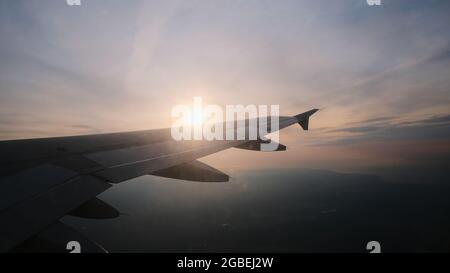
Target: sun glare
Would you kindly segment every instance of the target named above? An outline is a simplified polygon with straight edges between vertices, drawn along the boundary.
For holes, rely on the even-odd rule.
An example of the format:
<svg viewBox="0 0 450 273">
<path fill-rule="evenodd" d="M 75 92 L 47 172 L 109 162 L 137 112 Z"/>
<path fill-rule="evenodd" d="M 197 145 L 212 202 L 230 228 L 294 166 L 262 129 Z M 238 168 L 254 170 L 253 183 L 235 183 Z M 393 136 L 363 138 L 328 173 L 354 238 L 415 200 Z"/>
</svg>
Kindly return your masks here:
<svg viewBox="0 0 450 273">
<path fill-rule="evenodd" d="M 189 115 L 187 122 L 187 125 L 192 126 L 200 126 L 203 124 L 204 120 L 204 115 L 203 111 L 199 110 L 201 111 L 195 111 Z"/>
</svg>

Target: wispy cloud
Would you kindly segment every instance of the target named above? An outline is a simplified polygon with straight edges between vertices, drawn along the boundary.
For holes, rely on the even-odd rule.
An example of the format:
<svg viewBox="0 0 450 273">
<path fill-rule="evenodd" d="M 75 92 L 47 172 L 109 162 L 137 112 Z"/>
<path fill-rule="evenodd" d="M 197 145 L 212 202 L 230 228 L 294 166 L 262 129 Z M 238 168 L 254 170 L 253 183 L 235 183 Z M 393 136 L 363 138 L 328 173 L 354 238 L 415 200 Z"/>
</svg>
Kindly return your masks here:
<svg viewBox="0 0 450 273">
<path fill-rule="evenodd" d="M 87 1 L 80 8 L 69 7 L 63 1 L 0 1 L 0 58 L 0 139 L 130 130 L 171 126 L 170 109 L 174 104 L 190 102 L 195 95 L 202 95 L 207 102 L 222 104 L 280 104 L 282 114 L 296 114 L 309 108 L 322 108 L 311 123 L 312 130 L 294 149 L 306 143 L 338 148 L 359 142 L 361 154 L 369 151 L 362 146 L 375 141 L 442 141 L 448 137 L 448 120 L 450 105 L 450 66 L 449 1 L 385 0 L 380 8 L 369 7 L 364 1 L 293 0 L 279 1 L 240 0 L 236 1 L 131 1 L 109 0 Z M 340 150 L 334 157 L 334 162 L 351 156 Z M 317 153 L 310 153 L 310 158 L 325 159 Z M 290 162 L 303 162 L 298 154 Z M 355 158 L 363 157 L 354 151 Z"/>
</svg>

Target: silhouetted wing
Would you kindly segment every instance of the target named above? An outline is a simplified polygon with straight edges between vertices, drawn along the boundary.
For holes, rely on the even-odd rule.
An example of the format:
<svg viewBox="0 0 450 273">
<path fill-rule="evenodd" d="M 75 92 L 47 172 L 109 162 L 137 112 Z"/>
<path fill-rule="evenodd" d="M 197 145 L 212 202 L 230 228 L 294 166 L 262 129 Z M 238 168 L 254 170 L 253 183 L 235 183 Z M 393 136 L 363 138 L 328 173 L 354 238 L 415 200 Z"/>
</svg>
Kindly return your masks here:
<svg viewBox="0 0 450 273">
<path fill-rule="evenodd" d="M 94 197 L 111 187 L 111 183 L 117 183 L 148 174 L 186 180 L 206 182 L 228 182 L 228 176 L 215 169 L 195 160 L 232 147 L 254 150 L 260 145 L 247 140 L 181 141 L 172 140 L 169 129 L 95 135 L 38 139 L 5 141 L 0 142 L 0 150 L 2 157 L 0 161 L 0 251 L 8 251 L 24 242 L 35 239 L 44 234 L 49 238 L 49 229 L 55 230 L 54 224 L 62 217 L 68 214 L 89 218 L 107 218 L 120 215 L 115 209 Z M 280 117 L 280 129 L 298 123 L 307 131 L 309 118 L 316 110 L 311 111 L 292 117 Z M 286 150 L 283 145 L 280 150 Z"/>
<path fill-rule="evenodd" d="M 45 229 L 48 226 L 52 224 L 65 215 L 112 186 L 103 180 L 90 175 L 81 175 L 71 170 L 53 165 L 48 164 L 44 164 L 24 170 L 22 172 L 2 178 L 0 185 L 1 189 L 0 210 L 0 217 L 1 221 L 0 230 L 0 251 L 6 251 Z"/>
</svg>

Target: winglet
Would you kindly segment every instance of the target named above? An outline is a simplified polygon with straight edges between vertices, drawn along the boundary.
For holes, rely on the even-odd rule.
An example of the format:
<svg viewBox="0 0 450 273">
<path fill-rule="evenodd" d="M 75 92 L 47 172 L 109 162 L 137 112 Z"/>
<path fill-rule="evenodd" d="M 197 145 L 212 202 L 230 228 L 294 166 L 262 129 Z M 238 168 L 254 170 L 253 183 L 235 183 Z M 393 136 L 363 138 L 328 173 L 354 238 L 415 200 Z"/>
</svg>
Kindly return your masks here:
<svg viewBox="0 0 450 273">
<path fill-rule="evenodd" d="M 309 119 L 311 115 L 312 115 L 320 109 L 312 109 L 312 110 L 305 112 L 301 114 L 296 115 L 295 117 L 298 121 L 299 125 L 305 130 L 308 130 L 309 126 Z"/>
</svg>

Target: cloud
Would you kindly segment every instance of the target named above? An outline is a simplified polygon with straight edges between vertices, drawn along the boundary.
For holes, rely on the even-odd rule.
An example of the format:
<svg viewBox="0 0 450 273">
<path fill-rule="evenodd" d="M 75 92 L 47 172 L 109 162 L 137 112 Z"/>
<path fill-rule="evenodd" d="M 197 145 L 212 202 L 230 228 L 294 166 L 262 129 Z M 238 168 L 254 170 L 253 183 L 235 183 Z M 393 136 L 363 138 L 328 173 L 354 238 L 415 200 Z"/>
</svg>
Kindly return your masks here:
<svg viewBox="0 0 450 273">
<path fill-rule="evenodd" d="M 435 116 L 421 120 L 415 121 L 405 122 L 401 123 L 404 125 L 421 123 L 425 125 L 447 124 L 450 123 L 450 115 L 442 115 L 438 116 Z"/>
<path fill-rule="evenodd" d="M 352 126 L 341 128 L 330 128 L 322 130 L 321 141 L 313 145 L 350 145 L 356 143 L 361 143 L 370 141 L 411 140 L 422 140 L 427 139 L 431 140 L 442 139 L 446 139 L 450 138 L 450 115 L 439 115 L 412 121 L 398 121 L 394 118 L 383 118 L 373 123 L 365 121 L 359 122 Z"/>
<path fill-rule="evenodd" d="M 382 122 L 391 121 L 395 119 L 395 117 L 391 116 L 388 116 L 384 117 L 380 117 L 372 118 L 360 121 L 350 123 L 353 124 L 358 124 L 375 123 Z"/>
<path fill-rule="evenodd" d="M 423 63 L 433 63 L 448 62 L 450 59 L 450 45 L 446 45 L 444 46 L 429 57 L 424 60 Z"/>
<path fill-rule="evenodd" d="M 359 133 L 367 133 L 379 130 L 383 128 L 384 127 L 376 126 L 362 126 L 358 127 L 353 127 L 343 128 L 331 130 L 331 132 L 342 132 Z"/>
</svg>

